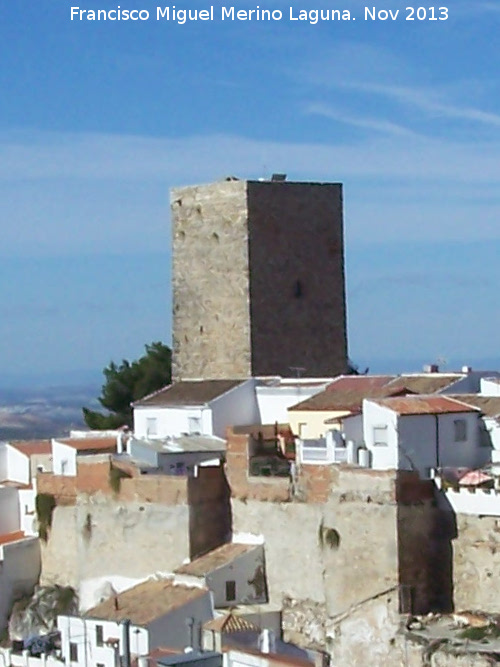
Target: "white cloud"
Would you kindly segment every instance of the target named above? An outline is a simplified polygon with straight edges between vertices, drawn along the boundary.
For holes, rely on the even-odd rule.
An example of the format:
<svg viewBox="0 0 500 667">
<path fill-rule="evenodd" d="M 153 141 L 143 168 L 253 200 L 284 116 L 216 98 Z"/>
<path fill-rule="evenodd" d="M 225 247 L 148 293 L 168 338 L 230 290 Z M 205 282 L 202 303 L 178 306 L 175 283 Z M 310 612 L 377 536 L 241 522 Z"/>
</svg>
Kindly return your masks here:
<svg viewBox="0 0 500 667">
<path fill-rule="evenodd" d="M 344 124 L 371 130 L 387 134 L 402 135 L 413 135 L 414 133 L 403 126 L 387 121 L 381 120 L 374 118 L 362 117 L 345 112 L 341 112 L 325 104 L 310 104 L 304 109 L 307 114 L 322 116 Z"/>
<path fill-rule="evenodd" d="M 0 218 L 2 222 L 2 254 L 54 252 L 146 251 L 169 246 L 168 216 L 168 187 L 211 181 L 231 174 L 244 178 L 267 176 L 261 166 L 266 163 L 269 171 L 285 171 L 291 180 L 331 180 L 345 182 L 346 234 L 350 243 L 356 240 L 499 238 L 500 141 L 473 142 L 431 139 L 399 132 L 389 126 L 383 131 L 347 144 L 344 137 L 320 143 L 279 142 L 249 139 L 241 136 L 193 136 L 176 139 L 94 134 L 26 134 L 0 138 Z M 367 126 L 379 121 L 358 117 L 353 120 Z"/>
<path fill-rule="evenodd" d="M 344 87 L 353 89 L 371 94 L 383 96 L 404 105 L 417 108 L 435 116 L 465 120 L 500 127 L 500 114 L 484 111 L 480 109 L 448 103 L 439 100 L 436 93 L 418 88 L 352 82 L 344 83 Z"/>
</svg>

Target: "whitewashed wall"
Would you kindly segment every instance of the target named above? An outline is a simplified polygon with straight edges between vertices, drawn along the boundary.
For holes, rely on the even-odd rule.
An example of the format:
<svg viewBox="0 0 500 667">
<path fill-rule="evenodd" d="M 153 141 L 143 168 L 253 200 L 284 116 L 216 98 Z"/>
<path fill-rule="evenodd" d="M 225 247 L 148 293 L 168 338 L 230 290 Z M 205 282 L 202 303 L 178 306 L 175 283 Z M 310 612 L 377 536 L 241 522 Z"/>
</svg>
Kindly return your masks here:
<svg viewBox="0 0 500 667">
<path fill-rule="evenodd" d="M 0 535 L 13 532 L 20 530 L 20 514 L 18 490 L 16 488 L 0 486 Z"/>
<path fill-rule="evenodd" d="M 8 478 L 7 453 L 8 443 L 4 442 L 0 442 L 0 481 L 7 480 Z"/>
<path fill-rule="evenodd" d="M 491 449 L 480 445 L 480 418 L 479 413 L 473 412 L 465 413 L 444 414 L 438 416 L 439 432 L 439 455 L 441 467 L 464 467 L 477 468 L 491 461 Z M 455 442 L 454 420 L 462 419 L 466 421 L 467 439 L 462 442 Z"/>
<path fill-rule="evenodd" d="M 353 442 L 358 446 L 362 445 L 364 441 L 363 420 L 363 414 L 359 414 L 349 417 L 345 417 L 342 421 L 342 430 L 344 434 L 346 443 L 349 441 Z"/>
<path fill-rule="evenodd" d="M 182 650 L 187 647 L 191 646 L 191 642 L 190 631 L 186 622 L 186 618 L 193 618 L 195 631 L 202 624 L 213 619 L 213 606 L 211 594 L 208 590 L 204 595 L 201 595 L 183 605 L 171 610 L 169 613 L 153 621 L 148 625 L 150 648 L 153 649 L 160 646 L 166 646 Z"/>
<path fill-rule="evenodd" d="M 117 622 L 66 616 L 58 616 L 57 625 L 61 635 L 61 650 L 63 659 L 67 661 L 67 665 L 86 667 L 90 665 L 102 664 L 106 667 L 115 667 L 118 662 L 117 657 L 124 655 L 123 626 Z M 149 635 L 147 630 L 131 625 L 129 631 L 130 650 L 132 655 L 146 655 L 149 651 Z M 70 643 L 76 643 L 78 647 L 78 662 L 70 662 Z M 104 646 L 97 646 L 96 638 L 96 626 L 102 626 Z M 111 639 L 119 639 L 116 649 L 105 643 Z"/>
<path fill-rule="evenodd" d="M 259 604 L 267 602 L 265 590 L 258 596 L 255 585 L 250 582 L 254 579 L 265 576 L 264 563 L 264 551 L 262 546 L 256 546 L 255 548 L 210 573 L 206 577 L 206 583 L 212 592 L 215 608 L 226 608 L 241 604 Z M 236 600 L 226 600 L 226 585 L 227 581 L 235 581 Z"/>
<path fill-rule="evenodd" d="M 492 378 L 481 378 L 480 383 L 480 393 L 484 395 L 491 396 L 500 396 L 500 383 L 496 380 Z"/>
<path fill-rule="evenodd" d="M 397 452 L 398 448 L 397 415 L 391 410 L 368 400 L 364 400 L 363 405 L 363 429 L 365 446 L 371 453 L 372 468 L 382 470 L 393 469 L 397 469 L 398 463 L 398 456 Z M 387 434 L 388 446 L 374 446 L 374 427 L 387 426 Z"/>
<path fill-rule="evenodd" d="M 325 380 L 325 384 L 313 385 L 299 384 L 296 386 L 287 385 L 281 386 L 256 386 L 256 392 L 260 421 L 261 424 L 288 423 L 288 408 L 308 399 L 323 390 L 332 380 Z"/>
<path fill-rule="evenodd" d="M 54 474 L 59 475 L 76 476 L 77 472 L 76 453 L 76 449 L 52 438 L 52 445 L 53 467 Z"/>
<path fill-rule="evenodd" d="M 210 404 L 213 416 L 213 435 L 223 438 L 226 438 L 226 431 L 229 426 L 239 426 L 260 423 L 260 418 L 255 389 L 256 382 L 253 378 L 244 383 L 235 387 L 228 392 L 213 400 Z"/>
<path fill-rule="evenodd" d="M 479 418 L 478 413 L 472 412 L 432 415 L 410 415 L 400 416 L 388 408 L 380 406 L 366 399 L 363 404 L 363 424 L 366 446 L 372 453 L 372 467 L 376 469 L 392 469 L 417 470 L 422 477 L 429 477 L 429 468 L 440 467 L 478 467 L 491 460 L 491 449 L 480 446 Z M 374 445 L 374 427 L 387 426 L 388 446 Z M 455 420 L 465 420 L 467 437 L 465 441 L 455 442 Z"/>
<path fill-rule="evenodd" d="M 0 630 L 6 626 L 8 614 L 11 608 L 12 602 L 23 595 L 32 594 L 34 587 L 38 582 L 41 568 L 40 544 L 38 538 L 30 537 L 0 546 Z"/>
<path fill-rule="evenodd" d="M 30 465 L 29 458 L 14 447 L 7 443 L 0 443 L 0 481 L 8 480 L 26 484 L 30 484 Z"/>
<path fill-rule="evenodd" d="M 24 489 L 20 489 L 18 493 L 18 497 L 20 516 L 20 529 L 24 531 L 26 535 L 38 535 L 36 528 L 37 524 L 36 517 L 35 500 L 37 491 L 36 490 L 36 479 L 33 479 L 33 488 Z"/>
<path fill-rule="evenodd" d="M 171 436 L 175 437 L 190 432 L 190 426 L 189 422 L 190 418 L 199 419 L 201 423 L 201 433 L 208 435 L 212 435 L 212 413 L 210 409 L 193 406 L 191 407 L 140 407 L 134 408 L 134 435 L 138 438 L 161 439 Z M 156 434 L 148 433 L 148 419 L 156 419 Z"/>
<path fill-rule="evenodd" d="M 500 517 L 500 493 L 492 489 L 477 489 L 461 487 L 457 490 L 450 488 L 443 491 L 438 497 L 440 501 L 440 506 L 446 509 L 450 509 L 450 506 L 456 514 L 464 514 L 478 516 L 493 516 Z"/>
</svg>

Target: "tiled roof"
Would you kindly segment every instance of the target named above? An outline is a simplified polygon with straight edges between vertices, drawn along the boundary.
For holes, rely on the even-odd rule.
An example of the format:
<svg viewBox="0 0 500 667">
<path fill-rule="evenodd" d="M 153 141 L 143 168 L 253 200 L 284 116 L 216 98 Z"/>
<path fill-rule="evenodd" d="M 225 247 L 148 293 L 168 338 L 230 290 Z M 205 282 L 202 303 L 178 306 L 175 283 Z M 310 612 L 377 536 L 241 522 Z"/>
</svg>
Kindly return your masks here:
<svg viewBox="0 0 500 667">
<path fill-rule="evenodd" d="M 477 408 L 486 416 L 491 417 L 496 417 L 500 416 L 500 396 L 490 396 L 474 394 L 458 394 L 456 395 L 448 395 L 449 397 Z"/>
<path fill-rule="evenodd" d="M 201 577 L 231 562 L 236 558 L 256 548 L 257 545 L 253 544 L 227 543 L 194 560 L 187 564 L 181 566 L 174 571 L 179 574 L 184 574 Z"/>
<path fill-rule="evenodd" d="M 477 412 L 477 409 L 453 399 L 440 395 L 434 395 L 430 396 L 418 396 L 378 399 L 369 399 L 381 406 L 388 408 L 401 415 L 413 415 L 436 414 L 456 413 Z"/>
<path fill-rule="evenodd" d="M 259 632 L 259 628 L 254 624 L 248 620 L 232 611 L 230 611 L 204 624 L 203 629 L 209 630 L 217 632 L 230 633 L 249 631 Z"/>
<path fill-rule="evenodd" d="M 397 390 L 390 391 L 385 388 L 394 376 L 340 376 L 323 391 L 300 403 L 288 409 L 295 411 L 353 411 L 359 409 L 364 398 L 371 397 L 383 397 L 397 392 Z"/>
<path fill-rule="evenodd" d="M 0 481 L 0 486 L 4 487 L 15 488 L 19 490 L 28 490 L 33 488 L 33 485 L 30 483 L 28 484 L 12 480 L 6 479 L 8 480 L 4 480 Z"/>
<path fill-rule="evenodd" d="M 415 374 L 401 375 L 392 380 L 389 386 L 392 388 L 402 389 L 406 389 L 407 393 L 424 394 L 431 394 L 448 387 L 464 377 L 464 374 L 425 373 L 423 374 Z"/>
<path fill-rule="evenodd" d="M 24 441 L 8 441 L 10 445 L 22 453 L 29 457 L 33 455 L 42 454 L 51 454 L 52 450 L 51 441 L 49 440 L 26 440 Z"/>
<path fill-rule="evenodd" d="M 451 385 L 463 377 L 463 374 L 455 374 L 426 373 L 422 374 L 365 376 L 340 376 L 323 391 L 300 403 L 288 409 L 295 411 L 323 411 L 356 412 L 360 409 L 363 399 L 372 399 L 411 394 L 431 394 Z"/>
<path fill-rule="evenodd" d="M 110 598 L 86 612 L 86 617 L 119 622 L 128 618 L 134 625 L 143 626 L 198 598 L 208 594 L 208 590 L 204 588 L 192 587 L 180 584 L 175 584 L 170 580 L 165 579 L 161 580 L 149 580 L 141 583 L 136 586 Z"/>
<path fill-rule="evenodd" d="M 162 407 L 188 405 L 195 406 L 204 405 L 224 394 L 245 381 L 241 379 L 226 380 L 224 379 L 216 379 L 214 380 L 184 380 L 168 386 L 140 400 L 136 401 L 132 406 L 136 407 L 157 406 Z"/>
<path fill-rule="evenodd" d="M 89 450 L 94 451 L 115 451 L 117 444 L 117 438 L 101 437 L 103 438 L 96 437 L 98 438 L 76 438 L 64 439 L 54 438 L 55 441 L 71 447 L 79 451 L 85 451 Z"/>
<path fill-rule="evenodd" d="M 23 539 L 25 535 L 23 531 L 17 531 L 13 532 L 0 534 L 0 545 L 2 545 L 13 542 Z"/>
</svg>

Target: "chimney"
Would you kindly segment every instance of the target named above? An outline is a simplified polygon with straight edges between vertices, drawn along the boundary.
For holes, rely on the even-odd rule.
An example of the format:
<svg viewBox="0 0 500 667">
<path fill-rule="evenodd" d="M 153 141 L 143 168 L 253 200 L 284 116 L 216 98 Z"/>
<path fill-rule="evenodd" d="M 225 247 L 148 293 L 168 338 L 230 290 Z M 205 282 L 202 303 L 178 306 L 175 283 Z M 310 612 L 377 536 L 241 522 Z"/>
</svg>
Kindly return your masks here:
<svg viewBox="0 0 500 667">
<path fill-rule="evenodd" d="M 423 369 L 424 373 L 439 373 L 439 366 L 436 364 L 424 364 Z"/>
<path fill-rule="evenodd" d="M 468 374 L 472 372 L 472 367 L 465 365 L 461 368 L 462 373 Z"/>
</svg>

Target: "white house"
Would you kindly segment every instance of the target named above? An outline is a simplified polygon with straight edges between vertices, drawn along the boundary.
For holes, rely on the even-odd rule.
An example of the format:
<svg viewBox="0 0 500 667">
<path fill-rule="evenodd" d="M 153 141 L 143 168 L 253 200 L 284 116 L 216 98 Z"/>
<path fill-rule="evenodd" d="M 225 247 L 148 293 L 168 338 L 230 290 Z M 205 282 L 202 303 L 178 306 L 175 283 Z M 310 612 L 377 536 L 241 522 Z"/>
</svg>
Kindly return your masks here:
<svg viewBox="0 0 500 667">
<path fill-rule="evenodd" d="M 481 379 L 480 384 L 480 394 L 487 396 L 500 396 L 500 377 L 490 376 Z"/>
<path fill-rule="evenodd" d="M 258 406 L 258 419 L 251 423 L 267 424 L 282 423 L 289 423 L 288 408 L 308 399 L 322 391 L 332 382 L 333 378 L 291 378 L 271 377 L 269 378 L 258 378 L 255 389 Z"/>
<path fill-rule="evenodd" d="M 218 380 L 183 380 L 160 390 L 134 403 L 134 434 L 136 438 L 159 439 L 190 434 L 208 435 L 224 438 L 228 426 L 251 424 L 258 420 L 258 410 L 255 393 L 255 380 Z"/>
<path fill-rule="evenodd" d="M 12 531 L 12 526 L 9 519 L 7 524 L 4 516 L 2 526 L 3 531 L 0 535 L 0 630 L 5 630 L 12 603 L 24 595 L 31 595 L 35 586 L 38 582 L 41 569 L 41 558 L 39 541 L 37 537 L 26 537 L 20 529 Z"/>
<path fill-rule="evenodd" d="M 220 465 L 225 456 L 226 450 L 226 440 L 214 436 L 192 435 L 185 435 L 163 439 L 138 439 L 133 437 L 128 440 L 127 451 L 132 459 L 136 461 L 139 468 L 143 464 L 164 474 L 173 475 L 196 475 L 198 465 Z M 145 472 L 150 472 L 146 468 Z"/>
<path fill-rule="evenodd" d="M 4 481 L 16 482 L 22 485 L 29 485 L 33 477 L 36 476 L 37 468 L 40 467 L 47 471 L 51 468 L 51 448 L 50 441 L 46 440 L 40 441 L 8 442 L 0 442 L 0 483 Z"/>
<path fill-rule="evenodd" d="M 157 647 L 166 645 L 175 649 L 183 649 L 193 645 L 201 634 L 201 627 L 203 623 L 213 618 L 213 608 L 210 593 L 206 588 L 175 583 L 173 579 L 150 579 L 111 597 L 88 611 L 84 617 L 58 616 L 58 628 L 61 633 L 61 649 L 62 659 L 74 667 L 91 665 L 113 667 L 126 657 L 144 656 Z"/>
<path fill-rule="evenodd" d="M 57 475 L 73 476 L 77 476 L 77 457 L 117 452 L 117 438 L 113 437 L 83 437 L 85 438 L 52 439 L 53 472 Z"/>
<path fill-rule="evenodd" d="M 0 442 L 0 535 L 20 531 L 25 535 L 32 536 L 36 535 L 35 505 L 36 489 L 36 475 L 37 469 L 47 470 L 51 468 L 51 450 L 50 441 L 36 441 L 11 442 Z"/>
<path fill-rule="evenodd" d="M 213 594 L 215 608 L 225 608 L 243 604 L 251 605 L 260 604 L 267 602 L 267 590 L 264 557 L 264 548 L 262 544 L 248 544 L 231 542 L 223 545 L 211 551 L 176 569 L 176 576 L 181 577 L 196 578 L 202 584 L 208 587 Z"/>
<path fill-rule="evenodd" d="M 446 467 L 464 467 L 477 468 L 491 460 L 491 447 L 482 446 L 480 439 L 480 411 L 476 408 L 449 397 L 441 395 L 431 395 L 365 400 L 363 404 L 363 428 L 365 445 L 370 455 L 372 469 L 392 469 L 417 470 L 423 478 L 430 477 L 430 469 Z"/>
<path fill-rule="evenodd" d="M 500 462 L 500 393 L 495 394 L 492 390 L 489 394 L 464 394 L 452 396 L 456 399 L 480 410 L 481 418 L 479 425 L 479 435 L 481 446 L 491 448 L 491 458 L 492 462 Z M 500 390 L 500 384 L 496 383 L 495 379 L 488 379 L 487 383 L 491 383 L 492 387 L 485 385 L 487 390 L 497 386 Z"/>
</svg>

